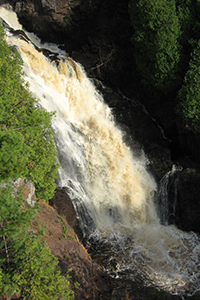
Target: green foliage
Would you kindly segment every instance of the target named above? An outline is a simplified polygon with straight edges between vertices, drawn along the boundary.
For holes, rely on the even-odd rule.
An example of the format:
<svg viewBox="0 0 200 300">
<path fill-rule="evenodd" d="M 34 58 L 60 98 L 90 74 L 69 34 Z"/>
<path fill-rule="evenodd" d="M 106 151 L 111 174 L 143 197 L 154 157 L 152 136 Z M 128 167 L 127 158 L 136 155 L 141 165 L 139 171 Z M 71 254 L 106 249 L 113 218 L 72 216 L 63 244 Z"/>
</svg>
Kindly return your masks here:
<svg viewBox="0 0 200 300">
<path fill-rule="evenodd" d="M 67 227 L 63 227 L 63 230 L 65 234 L 68 232 L 68 227 L 66 226 Z"/>
<path fill-rule="evenodd" d="M 0 189 L 0 205 L 1 209 L 0 218 L 0 285 L 0 297 L 6 294 L 11 296 L 16 292 L 24 299 L 36 300 L 46 299 L 55 300 L 74 299 L 74 292 L 69 289 L 69 276 L 63 277 L 57 267 L 58 263 L 58 259 L 53 256 L 48 248 L 46 248 L 44 243 L 40 241 L 40 237 L 30 229 L 31 220 L 36 211 L 36 209 L 30 207 L 26 204 L 24 204 L 20 195 L 15 194 L 14 196 L 11 188 L 7 183 L 6 187 Z"/>
<path fill-rule="evenodd" d="M 199 132 L 200 128 L 200 92 L 199 88 L 200 84 L 200 60 L 199 56 L 200 48 L 200 1 L 184 0 L 185 1 L 177 0 L 130 0 L 129 9 L 131 21 L 134 31 L 132 39 L 135 51 L 134 53 L 137 66 L 143 77 L 143 82 L 150 84 L 154 89 L 168 92 L 172 91 L 178 94 L 176 98 L 177 102 L 176 112 L 182 117 L 185 122 L 187 127 L 195 132 Z M 178 93 L 175 91 L 181 87 Z"/>
<path fill-rule="evenodd" d="M 77 290 L 80 286 L 81 285 L 77 282 L 76 283 L 75 281 L 74 286 Z"/>
<path fill-rule="evenodd" d="M 65 221 L 63 217 L 62 216 L 58 216 L 61 220 L 64 224 L 65 222 Z"/>
<path fill-rule="evenodd" d="M 1 163 L 0 170 L 1 179 L 3 178 L 2 174 L 4 174 L 4 179 L 7 178 L 17 178 L 21 176 L 21 174 L 25 174 L 27 172 L 27 168 L 26 163 L 28 156 L 28 151 L 27 147 L 24 147 L 24 137 L 21 133 L 16 131 L 11 130 L 9 131 L 0 132 L 1 149 L 0 150 L 0 159 Z"/>
<path fill-rule="evenodd" d="M 37 197 L 49 200 L 53 195 L 55 188 L 55 179 L 57 174 L 56 153 L 51 127 L 51 115 L 45 111 L 41 111 L 36 102 L 27 90 L 22 78 L 22 72 L 20 64 L 21 60 L 16 50 L 9 48 L 4 39 L 4 32 L 1 24 L 0 27 L 0 109 L 1 113 L 0 118 L 0 157 L 1 161 L 0 170 L 0 180 L 16 179 L 19 177 L 25 177 L 31 179 L 35 184 Z"/>
<path fill-rule="evenodd" d="M 6 188 L 0 188 L 0 205 L 1 209 L 0 216 L 1 234 L 6 237 L 9 237 L 9 240 L 18 237 L 18 245 L 15 245 L 15 247 L 21 247 L 21 244 L 25 241 L 23 240 L 26 236 L 27 231 L 28 232 L 32 218 L 36 212 L 36 209 L 24 204 L 21 196 L 16 194 L 14 199 L 12 193 L 12 188 L 8 183 Z M 0 244 L 0 248 L 5 245 L 4 239 Z M 8 262 L 8 257 L 6 259 Z"/>
<path fill-rule="evenodd" d="M 62 299 L 74 299 L 74 294 L 69 288 L 70 281 L 69 283 L 68 278 L 64 278 L 59 271 L 55 269 L 58 263 L 58 259 L 53 256 L 48 248 L 47 248 L 41 243 L 36 239 L 29 239 L 24 246 L 22 254 L 18 251 L 16 258 L 18 263 L 17 266 L 18 272 L 14 272 L 13 281 L 19 286 L 23 288 L 22 295 L 28 299 L 45 299 L 49 300 Z"/>
<path fill-rule="evenodd" d="M 182 1 L 180 0 L 176 0 L 176 8 L 177 14 L 181 28 L 181 39 L 183 39 L 187 42 L 190 37 L 191 39 L 192 30 L 193 25 L 194 27 L 194 16 L 195 12 L 194 9 L 194 5 L 192 5 L 192 1 L 190 0 L 186 0 Z"/>
<path fill-rule="evenodd" d="M 132 39 L 135 49 L 135 53 L 134 53 L 137 66 L 145 80 L 155 88 L 161 90 L 172 90 L 175 86 L 179 84 L 178 69 L 180 58 L 178 38 L 180 33 L 180 29 L 178 19 L 176 12 L 175 0 L 131 0 L 129 4 L 129 11 L 131 19 L 131 23 L 134 29 L 134 34 Z"/>
<path fill-rule="evenodd" d="M 199 14 L 200 8 L 198 2 L 199 1 L 186 0 L 182 1 L 180 0 L 176 0 L 176 10 L 179 21 L 180 27 L 180 33 L 179 37 L 180 49 L 181 60 L 180 65 L 181 77 L 183 78 L 188 69 L 189 59 L 190 61 L 190 54 L 192 50 L 193 52 L 193 46 L 200 37 L 200 23 Z"/>
<path fill-rule="evenodd" d="M 200 38 L 200 32 L 199 34 L 200 24 L 200 20 L 199 15 L 200 9 L 200 5 L 199 1 L 186 0 L 182 1 L 180 0 L 176 0 L 177 14 L 179 21 L 181 29 L 180 41 L 186 48 L 188 43 L 188 42 L 191 38 L 198 39 Z"/>
<path fill-rule="evenodd" d="M 2 290 L 3 286 L 2 280 L 3 274 L 1 267 L 0 270 L 0 292 Z"/>
<path fill-rule="evenodd" d="M 178 104 L 177 107 L 177 111 L 182 117 L 185 121 L 187 127 L 195 132 L 200 132 L 200 39 L 191 55 L 191 59 L 189 64 L 189 68 L 185 75 L 183 84 L 177 95 L 177 100 Z"/>
</svg>

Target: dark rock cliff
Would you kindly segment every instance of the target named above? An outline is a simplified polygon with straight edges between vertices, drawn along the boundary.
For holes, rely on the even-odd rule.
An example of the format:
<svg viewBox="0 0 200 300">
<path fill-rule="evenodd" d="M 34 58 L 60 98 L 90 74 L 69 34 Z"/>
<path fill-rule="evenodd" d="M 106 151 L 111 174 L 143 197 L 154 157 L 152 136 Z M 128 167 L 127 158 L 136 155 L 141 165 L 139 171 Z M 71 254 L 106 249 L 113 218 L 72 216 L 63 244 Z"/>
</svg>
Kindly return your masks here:
<svg viewBox="0 0 200 300">
<path fill-rule="evenodd" d="M 11 1 L 14 9 L 17 13 L 20 21 L 27 29 L 27 30 L 35 32 L 42 40 L 48 41 L 52 41 L 64 44 L 68 44 L 69 49 L 75 47 L 80 47 L 84 40 L 87 36 L 90 29 L 91 19 L 94 18 L 96 12 L 98 7 L 98 0 L 85 0 L 67 1 L 69 0 L 46 1 L 42 0 L 38 1 L 34 0 L 29 0 L 27 1 Z"/>
</svg>

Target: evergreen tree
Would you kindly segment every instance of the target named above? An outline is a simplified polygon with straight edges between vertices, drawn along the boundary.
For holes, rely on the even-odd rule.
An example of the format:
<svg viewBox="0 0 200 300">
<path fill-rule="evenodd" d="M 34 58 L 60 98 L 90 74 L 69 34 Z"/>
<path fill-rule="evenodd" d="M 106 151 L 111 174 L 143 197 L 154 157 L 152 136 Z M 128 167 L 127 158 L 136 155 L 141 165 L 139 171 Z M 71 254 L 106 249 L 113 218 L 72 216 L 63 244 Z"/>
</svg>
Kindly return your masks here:
<svg viewBox="0 0 200 300">
<path fill-rule="evenodd" d="M 56 153 L 51 127 L 51 115 L 45 111 L 41 111 L 36 102 L 27 90 L 22 78 L 22 72 L 20 64 L 21 60 L 17 51 L 13 48 L 10 49 L 5 41 L 3 26 L 0 23 L 0 112 L 0 157 L 1 161 L 0 168 L 0 180 L 16 179 L 19 177 L 26 177 L 32 180 L 35 184 L 37 197 L 48 200 L 53 196 L 55 188 L 55 179 L 57 174 Z"/>
<path fill-rule="evenodd" d="M 134 34 L 132 39 L 135 49 L 135 53 L 134 53 L 137 66 L 147 83 L 151 84 L 154 88 L 167 91 L 171 90 L 180 83 L 177 74 L 180 57 L 178 39 L 180 33 L 180 29 L 178 19 L 176 15 L 176 11 L 175 0 L 131 0 L 129 4 L 129 10 L 131 19 L 131 23 L 134 29 Z"/>
<path fill-rule="evenodd" d="M 200 5 L 199 1 L 185 0 L 184 1 L 180 0 L 176 0 L 176 7 L 177 15 L 179 20 L 180 28 L 180 41 L 183 46 L 184 44 L 184 48 L 188 48 L 189 43 L 190 39 L 199 39 L 200 37 L 199 28 L 200 30 L 200 22 L 199 24 L 200 18 L 199 20 Z"/>
<path fill-rule="evenodd" d="M 67 274 L 66 278 L 62 276 L 60 271 L 56 269 L 58 263 L 58 259 L 53 256 L 48 248 L 45 247 L 43 243 L 39 242 L 37 239 L 29 238 L 26 242 L 21 250 L 16 253 L 15 258 L 17 268 L 18 272 L 12 270 L 13 276 L 13 280 L 21 289 L 21 293 L 25 299 L 52 300 L 65 300 L 74 299 L 74 292 L 69 288 L 70 282 L 68 281 L 69 277 Z"/>
<path fill-rule="evenodd" d="M 183 118 L 185 122 L 187 127 L 195 132 L 200 132 L 200 39 L 195 48 L 191 54 L 191 58 L 189 64 L 189 68 L 185 75 L 184 79 L 183 84 L 177 95 L 177 111 L 179 115 Z"/>
<path fill-rule="evenodd" d="M 20 194 L 13 193 L 12 187 L 8 184 L 7 184 L 0 188 L 0 205 L 1 209 L 0 218 L 0 296 L 11 295 L 18 293 L 23 299 L 38 300 L 44 299 L 53 300 L 70 300 L 74 299 L 74 293 L 69 287 L 69 277 L 66 273 L 66 278 L 62 276 L 60 272 L 57 268 L 58 263 L 58 259 L 53 256 L 48 248 L 46 248 L 44 242 L 40 242 L 40 235 L 38 235 L 30 229 L 33 216 L 36 212 L 36 208 L 31 207 L 25 203 Z"/>
</svg>

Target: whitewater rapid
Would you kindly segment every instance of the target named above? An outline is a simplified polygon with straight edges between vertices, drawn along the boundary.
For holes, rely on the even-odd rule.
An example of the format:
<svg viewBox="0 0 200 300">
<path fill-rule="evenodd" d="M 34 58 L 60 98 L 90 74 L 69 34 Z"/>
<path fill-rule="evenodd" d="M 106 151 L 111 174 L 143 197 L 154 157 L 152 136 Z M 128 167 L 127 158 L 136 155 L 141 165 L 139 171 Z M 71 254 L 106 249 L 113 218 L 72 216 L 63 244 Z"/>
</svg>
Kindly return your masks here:
<svg viewBox="0 0 200 300">
<path fill-rule="evenodd" d="M 200 288 L 199 240 L 196 234 L 183 232 L 172 226 L 162 226 L 157 215 L 154 203 L 154 197 L 157 187 L 154 179 L 146 170 L 146 159 L 144 155 L 136 156 L 123 141 L 123 134 L 115 124 L 110 108 L 105 104 L 102 96 L 97 90 L 90 79 L 86 75 L 82 66 L 66 56 L 66 53 L 54 44 L 41 44 L 40 40 L 31 33 L 25 32 L 27 39 L 23 39 L 6 29 L 8 44 L 16 46 L 23 60 L 24 79 L 29 85 L 29 91 L 37 98 L 41 108 L 51 112 L 55 110 L 56 114 L 52 120 L 52 124 L 60 167 L 58 173 L 58 183 L 61 187 L 65 187 L 76 209 L 82 231 L 89 243 L 104 243 L 108 245 L 107 253 L 111 259 L 116 261 L 115 267 L 108 263 L 106 270 L 118 277 L 119 273 L 129 271 L 129 276 L 133 281 L 136 275 L 143 278 L 144 284 L 151 284 L 176 294 L 192 294 Z M 16 30 L 22 30 L 22 26 L 18 22 L 15 14 L 0 7 L 0 17 L 11 27 Z M 46 48 L 58 57 L 53 63 L 34 47 L 34 43 L 38 48 Z"/>
</svg>

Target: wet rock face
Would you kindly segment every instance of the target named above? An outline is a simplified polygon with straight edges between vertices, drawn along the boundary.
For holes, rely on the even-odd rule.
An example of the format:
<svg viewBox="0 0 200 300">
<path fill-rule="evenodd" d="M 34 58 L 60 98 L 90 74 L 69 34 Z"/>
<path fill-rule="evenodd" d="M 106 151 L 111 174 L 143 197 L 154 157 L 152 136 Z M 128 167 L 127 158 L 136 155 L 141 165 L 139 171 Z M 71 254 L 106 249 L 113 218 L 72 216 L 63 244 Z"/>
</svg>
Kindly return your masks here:
<svg viewBox="0 0 200 300">
<path fill-rule="evenodd" d="M 186 231 L 192 231 L 200 233 L 200 201 L 199 197 L 200 193 L 200 171 L 196 169 L 191 168 L 187 168 L 179 174 L 178 186 L 177 187 L 178 193 L 177 197 L 176 212 L 175 221 L 178 227 Z"/>
<path fill-rule="evenodd" d="M 200 191 L 200 172 L 198 168 L 192 167 L 187 167 L 182 170 L 180 168 L 176 168 L 176 171 L 167 177 L 167 181 L 162 182 L 164 183 L 167 189 L 167 195 L 168 199 L 167 203 L 163 203 L 162 199 L 158 205 L 159 211 L 159 215 L 162 223 L 166 225 L 166 223 L 176 225 L 180 229 L 188 232 L 193 231 L 199 234 L 200 232 L 200 203 L 199 199 Z M 164 206 L 167 204 L 167 207 Z"/>
</svg>

